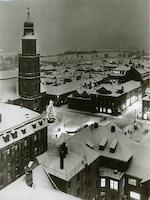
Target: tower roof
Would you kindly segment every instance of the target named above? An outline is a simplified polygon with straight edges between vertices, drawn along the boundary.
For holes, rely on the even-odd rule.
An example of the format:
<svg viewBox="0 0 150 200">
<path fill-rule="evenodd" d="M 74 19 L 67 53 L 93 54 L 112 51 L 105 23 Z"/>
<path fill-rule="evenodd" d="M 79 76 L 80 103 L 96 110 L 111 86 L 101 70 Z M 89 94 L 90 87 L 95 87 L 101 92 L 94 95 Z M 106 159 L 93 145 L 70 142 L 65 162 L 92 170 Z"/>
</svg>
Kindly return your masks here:
<svg viewBox="0 0 150 200">
<path fill-rule="evenodd" d="M 24 22 L 24 27 L 33 27 L 34 25 L 35 24 L 31 21 L 29 20 Z"/>
<path fill-rule="evenodd" d="M 28 20 L 24 22 L 24 27 L 33 27 L 33 23 L 30 19 L 30 7 L 28 5 L 27 10 L 27 18 Z"/>
</svg>

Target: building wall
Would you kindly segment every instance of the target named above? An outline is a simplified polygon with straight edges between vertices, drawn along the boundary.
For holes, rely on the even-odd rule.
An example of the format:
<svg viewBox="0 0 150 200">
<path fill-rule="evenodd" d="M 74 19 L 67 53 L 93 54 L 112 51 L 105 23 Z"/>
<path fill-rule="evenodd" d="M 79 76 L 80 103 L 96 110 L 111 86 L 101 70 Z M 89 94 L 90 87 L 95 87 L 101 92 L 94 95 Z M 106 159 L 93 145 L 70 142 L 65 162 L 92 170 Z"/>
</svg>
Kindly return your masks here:
<svg viewBox="0 0 150 200">
<path fill-rule="evenodd" d="M 100 95 L 95 96 L 91 94 L 90 94 L 88 98 L 84 98 L 81 96 L 76 97 L 76 96 L 73 95 L 68 97 L 68 107 L 72 109 L 83 110 L 83 111 L 94 112 L 100 112 L 114 115 L 118 115 L 119 114 L 129 106 L 131 105 L 140 98 L 142 97 L 142 91 L 141 87 L 138 88 L 132 91 L 118 96 L 119 97 L 114 97 L 107 95 Z"/>
<path fill-rule="evenodd" d="M 37 155 L 44 153 L 47 149 L 47 128 L 44 128 L 34 133 L 34 134 L 17 141 L 10 145 L 9 145 L 2 149 L 0 149 L 0 189 L 1 189 L 10 183 L 15 180 L 23 174 L 24 174 L 24 167 L 27 166 L 29 161 L 35 159 Z"/>
</svg>

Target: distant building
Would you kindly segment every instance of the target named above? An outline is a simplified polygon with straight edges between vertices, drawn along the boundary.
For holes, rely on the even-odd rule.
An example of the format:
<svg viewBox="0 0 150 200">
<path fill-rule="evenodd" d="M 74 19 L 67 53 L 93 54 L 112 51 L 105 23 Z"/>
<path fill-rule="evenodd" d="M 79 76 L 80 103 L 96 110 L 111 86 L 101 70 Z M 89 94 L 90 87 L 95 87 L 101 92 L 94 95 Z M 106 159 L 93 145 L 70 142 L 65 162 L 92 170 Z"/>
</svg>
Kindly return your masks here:
<svg viewBox="0 0 150 200">
<path fill-rule="evenodd" d="M 136 81 L 130 81 L 120 84 L 117 83 L 117 81 L 113 82 L 112 81 L 108 81 L 106 82 L 102 82 L 98 85 L 97 86 L 93 85 L 93 86 L 86 85 L 83 87 L 74 91 L 69 97 L 68 95 L 68 107 L 72 109 L 76 109 L 81 110 L 92 112 L 98 112 L 110 114 L 115 115 L 119 114 L 129 106 L 131 105 L 139 99 L 142 98 L 142 87 L 140 82 Z"/>
<path fill-rule="evenodd" d="M 142 118 L 146 120 L 150 120 L 150 88 L 147 88 L 145 92 L 145 94 L 143 98 L 142 99 Z"/>
<path fill-rule="evenodd" d="M 0 189 L 1 189 L 18 178 L 19 177 L 24 174 L 24 168 L 30 160 L 35 160 L 36 156 L 46 151 L 47 149 L 47 123 L 42 119 L 41 115 L 28 109 L 19 106 L 6 104 L 0 104 L 0 161 Z"/>
<path fill-rule="evenodd" d="M 93 124 L 79 131 L 73 136 L 60 145 L 60 148 L 56 147 L 37 157 L 38 160 L 42 165 L 60 190 L 86 200 L 121 200 L 125 199 L 130 200 L 147 200 L 150 195 L 149 187 L 150 185 L 150 177 L 149 173 L 150 161 L 146 162 L 149 152 L 150 154 L 150 148 L 131 141 L 114 125 L 110 124 L 106 126 L 100 126 L 97 124 Z"/>
</svg>

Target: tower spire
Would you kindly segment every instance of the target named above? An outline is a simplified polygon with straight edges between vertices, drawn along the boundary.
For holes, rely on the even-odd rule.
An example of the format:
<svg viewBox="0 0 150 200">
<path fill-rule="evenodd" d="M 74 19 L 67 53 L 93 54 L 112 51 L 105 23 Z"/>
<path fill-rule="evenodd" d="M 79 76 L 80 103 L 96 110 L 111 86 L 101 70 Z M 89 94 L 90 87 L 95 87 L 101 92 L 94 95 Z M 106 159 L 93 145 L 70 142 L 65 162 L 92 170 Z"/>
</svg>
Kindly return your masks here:
<svg viewBox="0 0 150 200">
<path fill-rule="evenodd" d="M 30 7 L 28 5 L 27 9 L 28 21 L 30 18 Z"/>
</svg>

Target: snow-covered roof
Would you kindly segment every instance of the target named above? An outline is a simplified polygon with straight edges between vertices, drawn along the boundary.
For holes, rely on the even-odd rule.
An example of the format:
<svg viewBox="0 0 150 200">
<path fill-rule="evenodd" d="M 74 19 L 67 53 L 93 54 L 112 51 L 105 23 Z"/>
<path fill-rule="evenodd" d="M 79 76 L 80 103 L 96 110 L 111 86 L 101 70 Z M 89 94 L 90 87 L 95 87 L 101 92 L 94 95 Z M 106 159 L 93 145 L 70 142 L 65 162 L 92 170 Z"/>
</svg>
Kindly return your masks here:
<svg viewBox="0 0 150 200">
<path fill-rule="evenodd" d="M 100 156 L 109 158 L 126 162 L 132 157 L 132 151 L 130 150 L 132 142 L 126 138 L 116 127 L 116 131 L 112 133 L 110 124 L 107 126 L 100 126 L 96 128 L 87 127 L 77 132 L 75 136 L 69 137 L 66 141 L 66 142 L 68 146 L 68 153 L 64 159 L 64 169 L 60 169 L 60 162 L 59 151 L 56 147 L 55 153 L 50 149 L 45 153 L 37 157 L 38 161 L 47 169 L 48 173 L 49 173 L 60 178 L 64 180 L 69 180 L 76 174 L 84 168 L 86 162 L 89 166 L 92 163 Z M 104 137 L 107 137 L 107 144 L 104 150 L 99 150 L 99 145 L 101 141 L 102 141 Z M 110 152 L 110 148 L 115 140 L 117 144 L 114 154 Z"/>
<path fill-rule="evenodd" d="M 135 89 L 140 87 L 141 85 L 141 83 L 140 82 L 131 80 L 131 81 L 126 82 L 122 84 L 117 84 L 116 82 L 111 84 L 109 83 L 103 83 L 99 85 L 101 86 L 91 88 L 91 89 L 84 88 L 84 87 L 77 89 L 77 92 L 80 94 L 84 92 L 85 90 L 87 93 L 88 94 L 94 94 L 99 95 L 98 90 L 102 88 L 110 92 L 107 94 L 101 94 L 103 93 L 99 94 L 103 96 L 110 96 L 117 97 L 124 94 L 129 92 Z M 117 92 L 123 87 L 123 92 L 121 93 Z"/>
<path fill-rule="evenodd" d="M 1 80 L 8 79 L 17 78 L 18 76 L 18 70 L 16 67 L 15 69 L 7 70 L 0 71 L 0 78 Z"/>
<path fill-rule="evenodd" d="M 47 126 L 47 124 L 44 120 L 43 122 L 42 116 L 38 113 L 30 110 L 26 108 L 14 105 L 2 103 L 0 105 L 0 110 L 2 122 L 1 120 L 0 125 L 0 148 L 2 148 L 15 142 L 29 135 L 30 135 L 36 131 L 37 131 Z M 7 142 L 5 142 L 2 135 L 7 133 L 9 136 L 9 141 Z M 13 130 L 17 131 L 17 137 L 15 138 L 12 137 L 11 132 Z M 23 129 L 26 129 L 26 133 L 24 135 L 22 132 Z M 36 124 L 36 128 L 34 128 L 33 129 L 32 124 Z M 40 126 L 40 122 L 42 121 L 42 123 Z"/>
<path fill-rule="evenodd" d="M 47 177 L 41 166 L 37 166 L 33 171 L 33 186 L 31 187 L 27 186 L 26 182 L 25 181 L 25 175 L 24 175 L 0 191 L 0 199 L 7 200 L 13 199 L 14 200 L 43 200 L 44 197 L 44 200 L 79 200 L 79 198 L 75 197 L 72 196 L 57 190 L 55 190 Z"/>
<path fill-rule="evenodd" d="M 81 85 L 81 81 L 74 81 L 72 82 L 71 82 L 64 84 L 56 86 L 52 86 L 48 85 L 50 86 L 45 86 L 45 90 L 47 94 L 52 95 L 57 95 L 57 96 L 65 94 L 73 91 Z"/>
<path fill-rule="evenodd" d="M 133 150 L 134 154 L 133 152 L 133 157 L 129 166 L 128 170 L 126 172 L 127 175 L 130 175 L 135 177 L 140 178 L 143 180 L 145 179 L 145 176 L 147 180 L 150 180 L 150 175 L 149 171 L 150 167 L 150 162 L 149 158 L 150 152 L 150 147 L 148 146 L 147 146 L 140 144 L 133 144 L 132 146 Z"/>
<path fill-rule="evenodd" d="M 77 118 L 70 121 L 64 124 L 64 128 L 66 132 L 71 133 L 73 133 L 78 131 L 87 125 L 88 125 L 89 119 L 88 117 L 84 117 L 82 118 Z"/>
<path fill-rule="evenodd" d="M 116 127 L 116 131 L 112 133 L 111 130 L 111 124 L 107 125 L 109 126 L 99 126 L 98 128 L 91 130 L 90 126 L 86 128 L 81 130 L 80 132 L 67 140 L 72 141 L 82 144 L 84 144 L 87 139 L 92 142 L 94 146 L 94 150 L 96 150 L 99 154 L 101 156 L 108 157 L 114 159 L 120 160 L 126 162 L 132 157 L 131 145 L 131 141 L 122 134 L 120 130 Z M 104 150 L 99 150 L 99 145 L 101 141 L 102 141 L 104 137 L 107 137 L 108 139 L 107 144 Z M 113 141 L 113 140 L 117 140 L 117 146 L 115 152 L 113 153 L 110 152 L 110 147 Z"/>
</svg>

